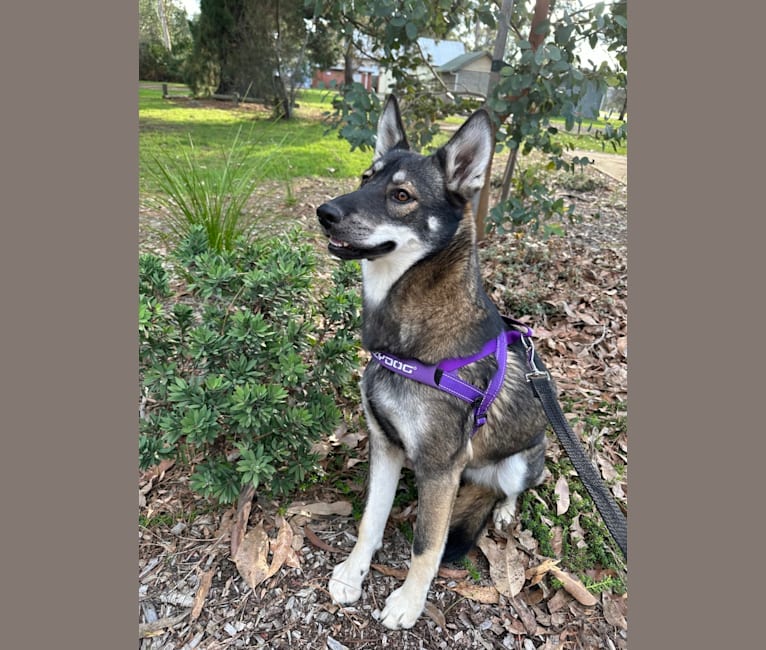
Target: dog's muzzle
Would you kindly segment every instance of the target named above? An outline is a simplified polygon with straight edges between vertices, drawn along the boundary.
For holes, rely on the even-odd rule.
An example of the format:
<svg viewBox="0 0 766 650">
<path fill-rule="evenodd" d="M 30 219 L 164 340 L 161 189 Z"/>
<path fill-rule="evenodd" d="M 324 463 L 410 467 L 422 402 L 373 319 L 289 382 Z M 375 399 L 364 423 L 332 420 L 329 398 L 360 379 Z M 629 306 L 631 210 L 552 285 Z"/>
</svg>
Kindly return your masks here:
<svg viewBox="0 0 766 650">
<path fill-rule="evenodd" d="M 396 246 L 395 241 L 388 242 L 372 247 L 366 247 L 356 246 L 342 238 L 342 233 L 337 232 L 337 227 L 343 220 L 345 215 L 339 206 L 332 201 L 321 205 L 316 210 L 318 219 L 328 238 L 328 253 L 345 260 L 358 259 L 365 259 L 372 260 L 391 252 Z"/>
</svg>

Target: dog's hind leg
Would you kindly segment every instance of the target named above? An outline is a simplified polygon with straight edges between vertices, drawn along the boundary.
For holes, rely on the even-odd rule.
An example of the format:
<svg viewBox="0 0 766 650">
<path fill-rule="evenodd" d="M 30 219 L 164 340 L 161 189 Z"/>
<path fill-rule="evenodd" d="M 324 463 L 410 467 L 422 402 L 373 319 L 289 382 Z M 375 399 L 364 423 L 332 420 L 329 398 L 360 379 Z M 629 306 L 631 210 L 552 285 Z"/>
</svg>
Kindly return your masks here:
<svg viewBox="0 0 766 650">
<path fill-rule="evenodd" d="M 468 481 L 495 490 L 505 496 L 495 507 L 493 516 L 495 528 L 503 529 L 514 520 L 517 498 L 524 490 L 539 484 L 543 481 L 545 474 L 545 459 L 546 439 L 543 431 L 537 438 L 530 447 L 489 465 L 465 469 L 464 478 Z"/>
<path fill-rule="evenodd" d="M 375 552 L 381 547 L 385 526 L 392 506 L 405 457 L 403 451 L 388 440 L 370 413 L 368 411 L 368 423 L 370 431 L 370 474 L 367 501 L 359 529 L 357 541 L 348 558 L 334 569 L 328 587 L 333 600 L 344 605 L 355 602 L 361 595 L 361 585 L 369 570 L 371 560 Z"/>
<path fill-rule="evenodd" d="M 545 474 L 544 461 L 545 457 L 546 441 L 544 437 L 536 444 L 501 461 L 496 465 L 497 471 L 496 477 L 497 485 L 506 496 L 504 500 L 497 504 L 493 513 L 494 524 L 497 529 L 504 529 L 514 520 L 518 495 L 528 488 L 538 485 L 543 481 Z"/>
<path fill-rule="evenodd" d="M 438 570 L 447 537 L 448 528 L 454 501 L 458 490 L 460 478 L 460 469 L 456 467 L 441 475 L 418 476 L 418 512 L 412 548 L 411 565 L 404 584 L 389 595 L 379 621 L 391 629 L 409 628 L 414 625 L 424 608 L 429 587 Z"/>
</svg>

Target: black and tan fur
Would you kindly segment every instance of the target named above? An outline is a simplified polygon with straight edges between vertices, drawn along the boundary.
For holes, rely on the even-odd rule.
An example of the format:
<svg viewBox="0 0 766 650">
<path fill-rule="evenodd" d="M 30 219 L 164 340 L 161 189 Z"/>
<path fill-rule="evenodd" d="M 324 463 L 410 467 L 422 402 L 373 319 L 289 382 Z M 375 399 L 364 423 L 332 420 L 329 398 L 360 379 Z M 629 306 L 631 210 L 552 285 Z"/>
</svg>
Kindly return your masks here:
<svg viewBox="0 0 766 650">
<path fill-rule="evenodd" d="M 372 352 L 379 351 L 432 364 L 446 358 L 472 355 L 506 326 L 482 287 L 471 204 L 483 183 L 493 141 L 490 119 L 484 110 L 473 114 L 444 147 L 426 158 L 409 150 L 396 100 L 390 96 L 380 117 L 373 165 L 364 173 L 361 188 L 318 207 L 318 218 L 329 240 L 329 251 L 340 258 L 363 260 L 363 347 Z M 502 526 L 511 521 L 519 492 L 543 480 L 546 418 L 525 377 L 524 349 L 517 343 L 510 347 L 504 385 L 488 413 L 487 422 L 472 439 L 473 409 L 453 396 L 398 375 L 373 362 L 365 370 L 361 386 L 364 407 L 370 432 L 370 479 L 367 502 L 356 545 L 346 561 L 336 567 L 328 587 L 334 600 L 345 605 L 358 599 L 373 555 L 382 544 L 383 534 L 405 458 L 412 463 L 418 486 L 418 511 L 409 573 L 403 585 L 388 597 L 380 621 L 389 628 L 410 628 L 424 609 L 428 589 L 442 559 L 456 559 L 470 549 L 495 509 L 495 525 Z M 460 377 L 485 390 L 497 366 L 493 355 L 461 369 Z"/>
</svg>

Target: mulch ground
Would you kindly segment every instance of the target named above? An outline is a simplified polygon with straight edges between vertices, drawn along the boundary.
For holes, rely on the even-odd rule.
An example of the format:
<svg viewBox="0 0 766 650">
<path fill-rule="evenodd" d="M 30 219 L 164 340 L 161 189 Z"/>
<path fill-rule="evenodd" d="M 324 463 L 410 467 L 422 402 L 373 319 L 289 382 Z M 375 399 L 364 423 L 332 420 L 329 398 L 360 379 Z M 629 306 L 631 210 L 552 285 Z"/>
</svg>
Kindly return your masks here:
<svg viewBox="0 0 766 650">
<path fill-rule="evenodd" d="M 188 490 L 188 474 L 179 466 L 167 464 L 139 474 L 139 512 L 150 526 L 139 526 L 139 647 L 144 650 L 243 648 L 469 648 L 627 648 L 627 594 L 600 593 L 594 605 L 585 606 L 566 590 L 547 580 L 526 580 L 521 591 L 511 598 L 494 589 L 490 562 L 479 548 L 469 555 L 479 575 L 471 575 L 461 566 L 444 567 L 429 593 L 427 610 L 412 630 L 391 632 L 375 621 L 387 595 L 400 584 L 409 559 L 409 545 L 400 524 L 415 521 L 415 501 L 392 511 L 383 549 L 378 553 L 359 602 L 346 609 L 333 604 L 325 588 L 333 567 L 353 546 L 357 522 L 339 506 L 350 500 L 336 485 L 320 483 L 284 504 L 257 498 L 244 509 L 217 507 Z M 583 220 L 569 225 L 567 237 L 542 238 L 530 233 L 488 237 L 479 245 L 488 292 L 504 312 L 518 317 L 528 315 L 542 355 L 574 412 L 584 415 L 596 409 L 627 416 L 627 186 L 587 168 L 594 185 L 585 192 L 561 187 L 560 193 L 576 203 Z M 279 232 L 287 213 L 304 225 L 317 246 L 324 247 L 314 222 L 316 205 L 354 187 L 355 181 L 298 178 L 292 186 L 296 204 L 289 204 L 282 183 L 265 183 L 251 202 L 266 232 Z M 627 504 L 627 473 L 616 477 L 615 464 L 627 465 L 627 432 L 611 437 L 610 432 L 586 426 L 578 417 L 575 426 L 619 502 Z M 231 559 L 232 535 L 242 537 L 243 524 L 269 538 L 272 563 L 278 548 L 283 561 L 273 575 L 251 589 Z M 348 469 L 350 477 L 367 454 L 365 432 L 346 430 L 326 442 L 324 463 Z M 528 573 L 545 561 L 533 537 L 518 524 L 510 531 L 487 533 L 487 544 L 512 545 L 518 561 Z M 161 214 L 140 209 L 140 249 L 163 253 Z M 552 437 L 548 457 L 554 461 L 563 453 Z M 350 483 L 350 490 L 361 497 L 365 486 L 362 480 Z M 592 579 L 604 578 L 595 570 Z"/>
</svg>

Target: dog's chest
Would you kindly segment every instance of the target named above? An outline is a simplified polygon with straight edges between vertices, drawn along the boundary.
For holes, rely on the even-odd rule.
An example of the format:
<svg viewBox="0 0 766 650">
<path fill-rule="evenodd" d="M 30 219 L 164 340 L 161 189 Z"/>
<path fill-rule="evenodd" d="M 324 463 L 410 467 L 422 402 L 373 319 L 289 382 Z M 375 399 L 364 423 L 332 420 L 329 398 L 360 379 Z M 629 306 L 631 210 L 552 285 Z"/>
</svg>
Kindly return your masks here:
<svg viewBox="0 0 766 650">
<path fill-rule="evenodd" d="M 368 419 L 376 422 L 386 436 L 393 442 L 403 448 L 408 457 L 413 458 L 417 453 L 427 435 L 431 411 L 429 405 L 420 398 L 421 387 L 414 383 L 403 388 L 400 384 L 411 380 L 402 378 L 385 376 L 389 371 L 382 368 L 368 367 L 361 386 L 364 397 L 365 409 Z"/>
<path fill-rule="evenodd" d="M 372 309 L 377 308 L 387 296 L 391 288 L 408 269 L 424 256 L 424 249 L 421 242 L 413 235 L 393 253 L 381 259 L 372 261 L 362 260 L 363 289 L 364 301 L 367 308 Z"/>
</svg>

